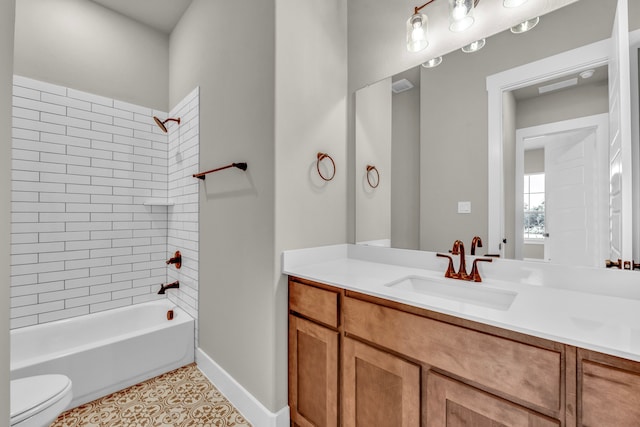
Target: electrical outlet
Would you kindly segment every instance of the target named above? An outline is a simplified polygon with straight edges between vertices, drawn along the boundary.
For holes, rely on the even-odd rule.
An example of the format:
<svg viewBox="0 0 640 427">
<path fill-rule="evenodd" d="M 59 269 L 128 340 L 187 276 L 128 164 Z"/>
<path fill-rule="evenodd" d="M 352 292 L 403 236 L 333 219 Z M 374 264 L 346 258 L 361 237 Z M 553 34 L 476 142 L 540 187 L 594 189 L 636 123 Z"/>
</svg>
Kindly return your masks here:
<svg viewBox="0 0 640 427">
<path fill-rule="evenodd" d="M 458 204 L 458 213 L 461 214 L 467 214 L 471 213 L 471 202 L 469 201 L 459 201 Z"/>
</svg>

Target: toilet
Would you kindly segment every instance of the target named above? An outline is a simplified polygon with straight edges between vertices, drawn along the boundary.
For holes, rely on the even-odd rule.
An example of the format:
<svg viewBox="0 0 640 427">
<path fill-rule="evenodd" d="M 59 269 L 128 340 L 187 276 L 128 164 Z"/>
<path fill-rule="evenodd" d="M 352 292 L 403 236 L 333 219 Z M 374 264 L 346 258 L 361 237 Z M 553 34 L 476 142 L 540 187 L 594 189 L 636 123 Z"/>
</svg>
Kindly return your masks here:
<svg viewBox="0 0 640 427">
<path fill-rule="evenodd" d="M 10 425 L 18 427 L 42 427 L 49 426 L 67 407 L 72 399 L 72 382 L 66 375 L 48 374 L 17 379 L 10 382 Z"/>
</svg>

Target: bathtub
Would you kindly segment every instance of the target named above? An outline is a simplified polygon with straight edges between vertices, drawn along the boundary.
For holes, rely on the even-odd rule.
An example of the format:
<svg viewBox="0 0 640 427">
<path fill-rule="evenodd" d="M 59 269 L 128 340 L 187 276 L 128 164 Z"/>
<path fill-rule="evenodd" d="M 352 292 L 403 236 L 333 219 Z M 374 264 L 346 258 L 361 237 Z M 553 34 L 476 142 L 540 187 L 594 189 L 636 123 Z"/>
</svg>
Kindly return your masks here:
<svg viewBox="0 0 640 427">
<path fill-rule="evenodd" d="M 11 331 L 11 379 L 50 373 L 66 374 L 73 382 L 73 399 L 68 408 L 75 407 L 116 391 L 193 362 L 194 358 L 194 320 L 185 312 L 167 300 L 158 300 L 68 319 L 17 329 Z M 167 320 L 167 310 L 174 310 L 173 320 Z"/>
</svg>

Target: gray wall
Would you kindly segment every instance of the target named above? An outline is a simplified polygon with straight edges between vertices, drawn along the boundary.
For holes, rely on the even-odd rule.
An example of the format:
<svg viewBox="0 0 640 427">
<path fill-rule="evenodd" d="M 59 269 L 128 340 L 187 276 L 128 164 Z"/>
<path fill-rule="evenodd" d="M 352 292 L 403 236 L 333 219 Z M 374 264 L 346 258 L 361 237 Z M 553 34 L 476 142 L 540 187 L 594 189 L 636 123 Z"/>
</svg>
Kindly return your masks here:
<svg viewBox="0 0 640 427">
<path fill-rule="evenodd" d="M 507 31 L 490 38 L 482 51 L 471 55 L 457 51 L 447 55 L 440 67 L 422 72 L 421 139 L 421 195 L 424 200 L 421 205 L 421 249 L 446 250 L 456 238 L 468 241 L 475 234 L 483 237 L 487 235 L 487 107 L 486 76 L 560 52 L 609 37 L 615 8 L 613 0 L 582 0 L 541 18 L 539 29 L 517 36 Z M 456 201 L 472 201 L 472 214 L 455 214 Z M 599 20 L 586 25 L 581 17 L 588 9 L 588 16 L 599 16 Z M 519 41 L 517 45 L 512 44 L 514 39 Z"/>
<path fill-rule="evenodd" d="M 525 174 L 544 173 L 545 170 L 544 165 L 544 148 L 537 148 L 539 149 L 526 150 L 524 153 L 524 162 L 523 162 Z"/>
<path fill-rule="evenodd" d="M 518 129 L 549 123 L 604 113 L 608 113 L 608 89 L 607 82 L 603 80 L 602 84 L 576 86 L 571 88 L 520 101 L 517 104 L 517 125 Z"/>
<path fill-rule="evenodd" d="M 272 260 L 276 270 L 276 279 L 266 276 L 255 286 L 266 287 L 274 293 L 275 303 L 268 308 L 275 317 L 275 338 L 271 343 L 275 358 L 273 373 L 260 379 L 251 379 L 251 384 L 261 380 L 265 385 L 275 386 L 275 396 L 266 401 L 274 409 L 280 409 L 287 405 L 287 313 L 288 309 L 286 277 L 280 274 L 281 251 L 329 244 L 346 243 L 346 192 L 347 182 L 346 167 L 347 21 L 347 0 L 276 0 L 275 153 L 275 255 Z M 336 162 L 336 175 L 330 182 L 322 181 L 316 170 L 316 154 L 320 151 L 328 153 Z M 265 355 L 253 354 L 249 360 L 242 362 L 250 365 L 260 360 Z M 255 328 L 261 324 L 262 320 L 254 315 L 251 320 Z M 305 37 L 292 37 L 299 34 Z M 246 370 L 247 366 L 237 367 Z"/>
<path fill-rule="evenodd" d="M 419 238 L 420 172 L 420 92 L 418 87 L 408 91 L 392 95 L 392 133 L 391 156 L 391 243 L 392 247 L 409 249 L 419 249 Z M 417 77 L 413 83 L 419 83 L 419 70 L 414 72 Z"/>
<path fill-rule="evenodd" d="M 356 224 L 356 242 L 365 242 L 391 238 L 391 195 L 392 169 L 391 165 L 392 143 L 392 101 L 391 78 L 387 78 L 360 90 L 356 95 L 357 112 L 356 117 L 356 160 L 355 164 Z M 380 175 L 380 182 L 377 188 L 371 188 L 367 182 L 366 171 L 367 165 L 375 165 Z"/>
<path fill-rule="evenodd" d="M 20 0 L 16 5 L 15 58 L 14 69 L 15 74 L 64 86 L 165 111 L 169 111 L 168 100 L 168 36 L 87 0 Z"/>
<path fill-rule="evenodd" d="M 275 322 L 276 290 L 274 286 L 275 269 L 274 208 L 274 157 L 275 1 L 227 2 L 204 0 L 194 0 L 170 36 L 170 103 L 176 102 L 196 85 L 200 85 L 200 166 L 203 171 L 234 162 L 248 162 L 247 173 L 233 169 L 210 176 L 201 184 L 199 222 L 200 227 L 199 344 L 203 350 L 267 407 L 274 410 L 281 408 L 283 398 L 275 393 Z M 253 31 L 238 31 L 238 20 L 241 16 L 244 25 L 250 25 Z"/>
<path fill-rule="evenodd" d="M 248 161 L 248 172 L 214 175 L 201 184 L 200 203 L 200 347 L 270 410 L 276 411 L 287 405 L 287 284 L 280 272 L 281 250 L 345 242 L 346 180 L 345 172 L 346 8 L 344 0 L 218 2 L 195 0 L 170 37 L 170 102 L 179 99 L 196 84 L 200 86 L 201 111 L 200 134 L 200 165 L 204 170 L 235 161 Z M 320 182 L 315 171 L 315 156 L 318 151 L 328 152 L 336 162 L 336 177 L 329 183 Z M 239 16 L 253 31 L 238 31 Z M 315 20 L 305 21 L 298 17 L 313 15 Z M 305 38 L 290 37 L 304 30 Z"/>
<path fill-rule="evenodd" d="M 0 415 L 0 424 L 9 425 L 10 404 L 9 399 L 9 369 L 10 365 L 9 314 L 10 252 L 10 225 L 11 155 L 12 86 L 13 70 L 14 10 L 15 4 L 14 0 L 0 2 L 0 141 L 1 145 L 0 170 L 5 178 L 0 179 L 0 204 L 3 208 L 0 214 L 0 242 L 3 242 L 0 248 L 0 257 L 3 261 L 3 284 L 0 288 L 0 330 Z"/>
</svg>

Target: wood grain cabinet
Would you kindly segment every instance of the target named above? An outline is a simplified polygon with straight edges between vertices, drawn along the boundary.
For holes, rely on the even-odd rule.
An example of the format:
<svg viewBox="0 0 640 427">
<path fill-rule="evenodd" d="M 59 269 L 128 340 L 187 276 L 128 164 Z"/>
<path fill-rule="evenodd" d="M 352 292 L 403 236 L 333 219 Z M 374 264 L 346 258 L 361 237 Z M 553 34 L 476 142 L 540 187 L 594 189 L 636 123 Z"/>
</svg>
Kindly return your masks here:
<svg viewBox="0 0 640 427">
<path fill-rule="evenodd" d="M 552 426 L 623 427 L 640 426 L 640 363 L 555 342 L 301 279 L 289 278 L 289 401 L 292 425 L 324 427 L 500 427 L 505 426 L 548 427 Z"/>
<path fill-rule="evenodd" d="M 290 417 L 292 425 L 301 427 L 320 426 L 335 427 L 339 426 L 339 355 L 338 306 L 339 296 L 338 292 L 290 280 L 289 287 L 289 392 Z"/>
<path fill-rule="evenodd" d="M 578 353 L 578 421 L 580 426 L 600 426 L 633 427 L 640 426 L 640 367 L 639 363 L 580 349 Z"/>
<path fill-rule="evenodd" d="M 480 427 L 520 426 L 535 427 L 547 427 L 560 426 L 560 421 L 549 418 L 491 394 L 436 373 L 430 373 L 427 382 L 426 402 L 427 406 L 426 415 L 426 426 L 459 427 L 467 426 Z"/>
<path fill-rule="evenodd" d="M 405 427 L 420 427 L 420 410 L 421 402 L 420 385 L 421 371 L 419 366 L 389 353 L 382 351 L 350 338 L 344 338 L 343 363 L 343 426 L 348 427 L 390 426 Z"/>
</svg>

